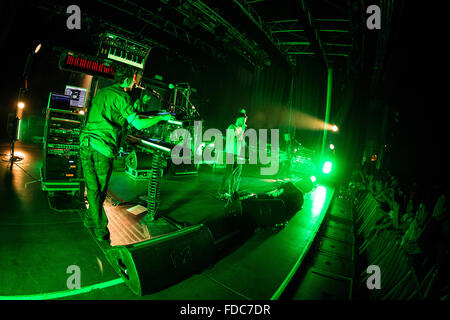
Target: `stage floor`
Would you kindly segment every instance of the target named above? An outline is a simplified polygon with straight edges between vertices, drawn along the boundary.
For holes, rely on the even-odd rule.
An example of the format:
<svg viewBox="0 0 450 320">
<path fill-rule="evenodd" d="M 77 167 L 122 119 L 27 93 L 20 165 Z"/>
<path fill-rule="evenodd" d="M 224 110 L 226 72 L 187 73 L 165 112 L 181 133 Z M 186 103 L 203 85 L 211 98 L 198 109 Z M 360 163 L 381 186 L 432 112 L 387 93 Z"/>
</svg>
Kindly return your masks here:
<svg viewBox="0 0 450 320">
<path fill-rule="evenodd" d="M 247 241 L 213 265 L 185 280 L 159 292 L 141 297 L 135 296 L 119 278 L 82 224 L 78 213 L 63 213 L 50 210 L 46 193 L 41 190 L 39 178 L 43 150 L 38 146 L 17 144 L 16 150 L 25 156 L 24 160 L 16 163 L 10 171 L 7 162 L 2 162 L 0 173 L 1 184 L 0 197 L 3 208 L 0 215 L 0 298 L 63 299 L 273 299 L 278 298 L 305 257 L 324 218 L 334 193 L 332 188 L 318 185 L 311 192 L 305 193 L 304 206 L 283 229 L 267 229 L 255 231 Z M 184 225 L 195 225 L 222 216 L 224 203 L 214 197 L 221 180 L 222 171 L 215 172 L 200 172 L 199 176 L 167 179 L 162 183 L 161 212 L 170 219 Z M 112 199 L 128 202 L 114 207 L 115 202 L 109 199 L 105 207 L 110 221 L 109 227 L 112 232 L 111 245 L 120 245 L 139 242 L 176 229 L 173 225 L 162 222 L 158 225 L 144 223 L 140 215 L 135 216 L 125 210 L 139 203 L 139 196 L 146 193 L 147 181 L 134 181 L 123 173 L 114 172 L 110 185 L 110 195 Z M 272 190 L 281 184 L 279 180 L 243 176 L 241 190 L 257 193 Z M 67 281 L 70 275 L 67 271 L 70 266 L 78 266 L 81 273 L 81 290 L 67 290 Z M 0 153 L 8 154 L 8 144 L 3 144 Z"/>
<path fill-rule="evenodd" d="M 147 194 L 148 180 L 136 180 L 123 172 L 113 172 L 109 186 L 108 197 L 104 206 L 109 222 L 108 227 L 111 233 L 111 246 L 124 245 L 140 242 L 165 233 L 176 231 L 178 228 L 197 225 L 220 219 L 225 216 L 225 201 L 218 200 L 216 195 L 221 182 L 222 171 L 217 170 L 216 174 L 209 170 L 204 170 L 197 175 L 176 177 L 164 176 L 161 188 L 161 204 L 159 210 L 160 216 L 168 218 L 167 221 L 160 219 L 150 223 L 145 218 L 146 213 L 135 215 L 127 211 L 140 204 L 145 210 L 146 202 L 141 198 Z M 259 193 L 275 189 L 283 182 L 273 179 L 264 179 L 252 177 L 242 177 L 240 191 L 245 191 L 251 193 Z"/>
</svg>

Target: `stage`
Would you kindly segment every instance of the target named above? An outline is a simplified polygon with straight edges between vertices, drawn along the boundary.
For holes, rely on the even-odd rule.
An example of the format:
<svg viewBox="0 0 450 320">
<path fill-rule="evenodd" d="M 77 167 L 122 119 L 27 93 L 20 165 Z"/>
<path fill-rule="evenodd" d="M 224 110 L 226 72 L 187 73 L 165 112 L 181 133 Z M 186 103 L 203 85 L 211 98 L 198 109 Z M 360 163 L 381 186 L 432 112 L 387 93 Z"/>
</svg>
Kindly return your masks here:
<svg viewBox="0 0 450 320">
<path fill-rule="evenodd" d="M 127 247 L 134 248 L 184 230 L 190 231 L 202 228 L 211 233 L 212 261 L 182 280 L 151 294 L 135 295 L 108 260 L 105 251 L 98 246 L 82 223 L 78 211 L 60 212 L 51 209 L 45 192 L 41 190 L 39 170 L 42 165 L 42 146 L 17 143 L 15 152 L 20 152 L 24 158 L 9 169 L 9 162 L 2 162 L 0 177 L 3 183 L 1 189 L 0 246 L 0 298 L 41 299 L 189 299 L 278 299 L 302 264 L 322 224 L 334 195 L 334 189 L 319 183 L 311 190 L 301 178 L 291 177 L 292 182 L 303 191 L 304 201 L 302 209 L 293 215 L 285 226 L 249 229 L 235 224 L 241 220 L 226 215 L 224 208 L 225 202 L 214 197 L 222 178 L 222 170 L 201 169 L 197 176 L 173 177 L 163 177 L 160 212 L 162 217 L 154 222 L 147 221 L 142 214 L 132 214 L 127 210 L 142 203 L 142 196 L 146 194 L 147 181 L 134 180 L 117 168 L 112 174 L 105 210 L 108 216 L 111 235 L 111 246 L 108 250 Z M 244 169 L 240 190 L 252 193 L 261 193 L 276 189 L 285 181 L 274 179 L 262 179 L 246 173 Z M 67 281 L 71 274 L 67 272 L 69 266 L 79 266 L 81 278 L 81 289 L 68 290 Z M 1 144 L 1 154 L 8 154 L 8 144 Z M 154 274 L 155 279 L 164 275 Z"/>
</svg>

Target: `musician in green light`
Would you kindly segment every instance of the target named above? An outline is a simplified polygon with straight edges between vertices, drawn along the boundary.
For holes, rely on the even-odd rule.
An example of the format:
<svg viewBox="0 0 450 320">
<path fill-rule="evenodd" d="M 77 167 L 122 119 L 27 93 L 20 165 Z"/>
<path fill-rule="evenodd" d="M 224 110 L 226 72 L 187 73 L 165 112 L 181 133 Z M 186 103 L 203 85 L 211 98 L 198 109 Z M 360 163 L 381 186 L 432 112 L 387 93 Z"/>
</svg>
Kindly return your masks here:
<svg viewBox="0 0 450 320">
<path fill-rule="evenodd" d="M 84 225 L 89 228 L 93 228 L 96 238 L 100 241 L 109 241 L 108 220 L 103 208 L 103 203 L 106 197 L 109 181 L 112 171 L 114 158 L 118 151 L 122 131 L 126 128 L 127 122 L 139 130 L 145 129 L 157 124 L 161 121 L 174 119 L 170 114 L 146 118 L 140 116 L 133 107 L 129 93 L 139 83 L 141 74 L 129 68 L 119 66 L 115 73 L 115 83 L 98 91 L 89 110 L 86 123 L 80 136 L 80 154 L 89 205 L 89 209 L 84 214 Z"/>
<path fill-rule="evenodd" d="M 241 109 L 239 113 L 236 116 L 236 121 L 227 128 L 226 145 L 225 152 L 226 162 L 226 166 L 220 189 L 219 188 L 218 196 L 222 199 L 228 199 L 233 196 L 239 189 L 240 178 L 243 165 L 236 160 L 242 156 L 242 151 L 245 144 L 244 139 L 244 133 L 247 127 L 247 120 L 248 118 L 245 109 Z"/>
</svg>

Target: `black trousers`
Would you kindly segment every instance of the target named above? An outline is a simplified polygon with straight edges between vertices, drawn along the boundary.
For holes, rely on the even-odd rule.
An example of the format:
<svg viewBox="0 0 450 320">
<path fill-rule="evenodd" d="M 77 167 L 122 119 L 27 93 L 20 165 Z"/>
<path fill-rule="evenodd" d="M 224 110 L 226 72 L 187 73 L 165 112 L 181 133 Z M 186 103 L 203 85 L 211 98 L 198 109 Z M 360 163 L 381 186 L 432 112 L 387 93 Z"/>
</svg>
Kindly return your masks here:
<svg viewBox="0 0 450 320">
<path fill-rule="evenodd" d="M 108 234 L 108 220 L 103 207 L 103 204 L 107 195 L 108 185 L 111 175 L 113 167 L 113 158 L 108 158 L 96 150 L 91 146 L 82 145 L 80 148 L 80 158 L 81 160 L 89 205 L 89 209 L 85 218 L 92 223 L 96 236 L 103 236 Z"/>
<path fill-rule="evenodd" d="M 231 195 L 239 190 L 239 187 L 241 176 L 243 165 L 237 163 L 237 159 L 235 156 L 234 163 L 232 164 L 226 164 L 225 172 L 223 176 L 221 186 L 219 192 L 225 193 L 229 193 Z"/>
</svg>

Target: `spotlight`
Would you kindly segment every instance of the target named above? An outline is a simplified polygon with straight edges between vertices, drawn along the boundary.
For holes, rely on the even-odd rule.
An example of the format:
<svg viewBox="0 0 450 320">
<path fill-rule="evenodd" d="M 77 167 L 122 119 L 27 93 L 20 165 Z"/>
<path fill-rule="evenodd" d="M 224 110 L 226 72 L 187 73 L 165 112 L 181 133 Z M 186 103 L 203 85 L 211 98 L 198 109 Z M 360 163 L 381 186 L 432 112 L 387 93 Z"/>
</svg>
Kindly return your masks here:
<svg viewBox="0 0 450 320">
<path fill-rule="evenodd" d="M 14 157 L 22 159 L 25 159 L 25 154 L 21 152 L 15 151 L 14 152 Z"/>
<path fill-rule="evenodd" d="M 25 105 L 25 103 L 21 101 L 17 103 L 19 104 L 17 105 L 19 109 L 24 109 Z"/>
<path fill-rule="evenodd" d="M 34 51 L 34 54 L 37 54 L 41 48 L 42 46 L 42 45 L 40 42 L 36 47 Z"/>
<path fill-rule="evenodd" d="M 340 129 L 335 125 L 333 125 L 332 127 L 332 131 L 336 132 Z"/>
<path fill-rule="evenodd" d="M 326 161 L 323 166 L 322 168 L 322 172 L 325 174 L 329 174 L 331 172 L 332 168 L 332 162 L 330 161 Z"/>
<path fill-rule="evenodd" d="M 310 179 L 313 183 L 316 182 L 316 177 L 315 176 L 311 176 Z"/>
<path fill-rule="evenodd" d="M 331 150 L 334 150 L 335 148 L 334 144 L 330 144 L 329 147 Z"/>
</svg>

